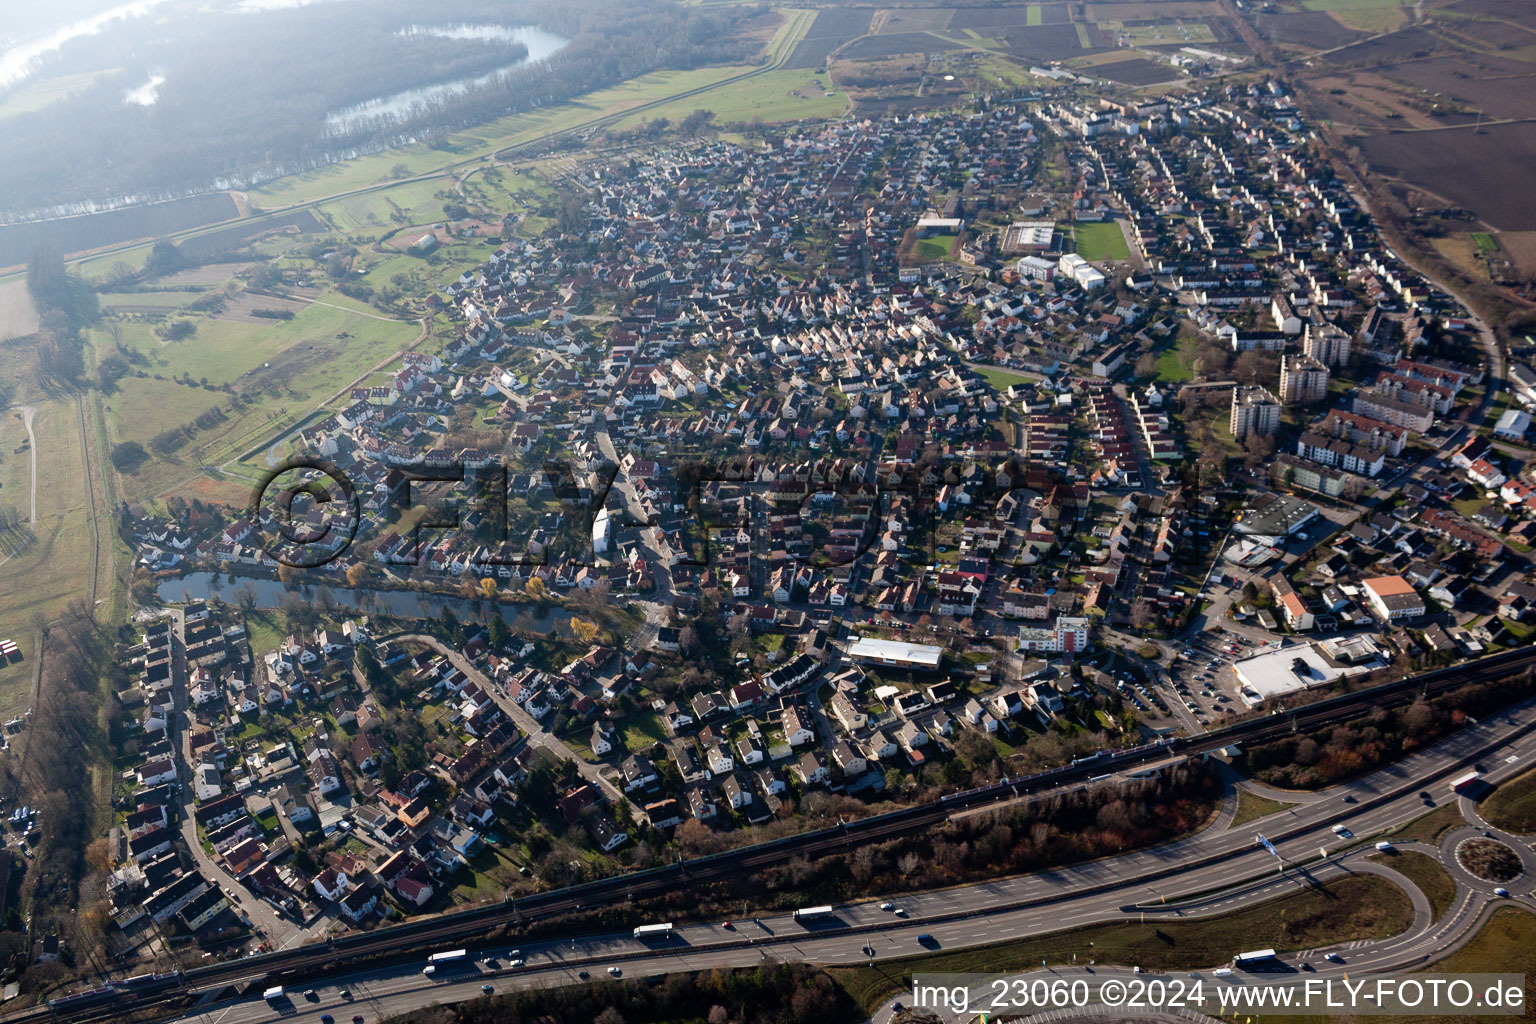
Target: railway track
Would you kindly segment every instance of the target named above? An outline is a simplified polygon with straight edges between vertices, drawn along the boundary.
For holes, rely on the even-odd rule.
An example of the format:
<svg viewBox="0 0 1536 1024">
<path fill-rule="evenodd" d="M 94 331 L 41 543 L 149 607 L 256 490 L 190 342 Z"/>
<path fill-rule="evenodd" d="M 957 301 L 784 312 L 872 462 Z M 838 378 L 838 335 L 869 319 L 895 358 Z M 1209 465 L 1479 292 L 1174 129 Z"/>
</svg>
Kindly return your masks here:
<svg viewBox="0 0 1536 1024">
<path fill-rule="evenodd" d="M 937 825 L 957 811 L 1134 769 L 1178 755 L 1199 755 L 1236 743 L 1254 743 L 1334 724 L 1452 690 L 1468 683 L 1505 679 L 1536 668 L 1536 647 L 1497 655 L 1320 701 L 1315 704 L 1224 727 L 1197 737 L 1180 738 L 948 796 L 938 802 L 689 861 L 364 934 L 191 970 L 162 992 L 112 1000 L 110 1006 L 70 1008 L 40 1006 L 3 1018 L 5 1022 L 62 1021 L 79 1024 L 119 1018 L 126 1012 L 182 1003 L 189 996 L 268 980 L 281 981 L 323 970 L 329 973 L 365 963 L 397 962 L 418 956 L 421 949 L 439 944 L 458 944 L 500 927 L 533 921 L 596 906 L 676 891 L 679 887 L 733 878 L 799 857 L 813 858 L 864 844 L 883 841 Z M 1178 863 L 1140 880 L 1170 876 L 1247 852 L 1235 851 Z M 1372 797 L 1366 807 L 1394 798 L 1397 792 Z M 1419 787 L 1424 780 L 1414 779 L 1404 784 Z"/>
</svg>

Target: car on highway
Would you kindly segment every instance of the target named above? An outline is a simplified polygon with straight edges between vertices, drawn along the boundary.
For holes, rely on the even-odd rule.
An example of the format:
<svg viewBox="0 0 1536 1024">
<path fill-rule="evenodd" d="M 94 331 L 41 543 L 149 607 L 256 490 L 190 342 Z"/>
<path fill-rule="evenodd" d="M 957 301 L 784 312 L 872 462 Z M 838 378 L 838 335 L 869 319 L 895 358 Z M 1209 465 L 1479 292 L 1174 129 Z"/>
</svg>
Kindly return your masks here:
<svg viewBox="0 0 1536 1024">
<path fill-rule="evenodd" d="M 588 980 L 590 976 L 589 972 L 584 969 L 578 971 L 577 974 L 578 978 L 582 980 Z"/>
<path fill-rule="evenodd" d="M 339 991 L 339 995 L 342 1000 L 350 1001 L 352 997 L 350 990 L 345 988 Z"/>
<path fill-rule="evenodd" d="M 880 903 L 879 908 L 883 911 L 893 911 L 895 908 L 893 903 L 888 901 Z"/>
<path fill-rule="evenodd" d="M 1342 824 L 1332 825 L 1332 831 L 1337 835 L 1344 839 L 1353 838 L 1353 834 L 1351 830 Z"/>
<path fill-rule="evenodd" d="M 1507 888 L 1499 887 L 1494 890 L 1495 895 L 1502 898 L 1508 898 L 1510 894 Z"/>
<path fill-rule="evenodd" d="M 323 1013 L 320 1017 L 321 1024 L 334 1024 L 334 1017 L 328 1013 Z"/>
<path fill-rule="evenodd" d="M 312 988 L 304 991 L 303 996 L 308 1001 L 318 1001 L 319 998 L 317 992 Z"/>
<path fill-rule="evenodd" d="M 480 987 L 483 993 L 490 994 L 494 992 L 494 986 L 490 984 L 484 984 Z"/>
<path fill-rule="evenodd" d="M 357 1014 L 352 1017 L 352 1024 L 364 1024 L 365 1019 L 362 1014 Z"/>
<path fill-rule="evenodd" d="M 1325 954 L 1325 959 L 1331 962 L 1338 963 L 1342 963 L 1343 959 L 1340 954 L 1333 952 Z"/>
<path fill-rule="evenodd" d="M 607 969 L 609 974 L 614 977 L 618 977 L 622 975 L 622 969 L 617 966 L 612 966 Z"/>
<path fill-rule="evenodd" d="M 731 921 L 727 920 L 722 923 L 722 928 L 726 930 L 734 930 L 734 926 Z"/>
</svg>

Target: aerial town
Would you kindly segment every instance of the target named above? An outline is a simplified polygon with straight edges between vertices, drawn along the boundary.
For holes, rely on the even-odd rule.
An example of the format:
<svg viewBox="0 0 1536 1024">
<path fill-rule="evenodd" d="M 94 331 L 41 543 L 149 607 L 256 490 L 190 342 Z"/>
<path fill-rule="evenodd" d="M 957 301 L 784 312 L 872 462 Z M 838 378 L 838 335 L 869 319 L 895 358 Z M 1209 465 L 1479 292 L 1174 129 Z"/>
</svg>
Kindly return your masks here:
<svg viewBox="0 0 1536 1024">
<path fill-rule="evenodd" d="M 135 518 L 136 588 L 167 603 L 168 614 L 139 613 L 117 704 L 132 756 L 115 787 L 110 901 L 122 949 L 227 929 L 263 949 L 651 866 L 1219 727 L 1358 680 L 1384 681 L 1524 644 L 1536 622 L 1536 488 L 1523 477 L 1536 371 L 1506 358 L 1481 322 L 1387 246 L 1278 83 L 1126 103 L 1066 104 L 1028 95 L 986 109 L 790 127 L 760 143 L 682 142 L 641 157 L 585 159 L 570 184 L 580 202 L 556 231 L 508 242 L 415 301 L 459 325 L 443 350 L 412 352 L 267 459 L 297 480 L 340 476 L 353 500 L 253 507 L 234 517 Z M 274 556 L 271 536 L 302 518 L 326 557 L 301 563 Z M 1491 417 L 1491 374 L 1518 400 Z"/>
</svg>

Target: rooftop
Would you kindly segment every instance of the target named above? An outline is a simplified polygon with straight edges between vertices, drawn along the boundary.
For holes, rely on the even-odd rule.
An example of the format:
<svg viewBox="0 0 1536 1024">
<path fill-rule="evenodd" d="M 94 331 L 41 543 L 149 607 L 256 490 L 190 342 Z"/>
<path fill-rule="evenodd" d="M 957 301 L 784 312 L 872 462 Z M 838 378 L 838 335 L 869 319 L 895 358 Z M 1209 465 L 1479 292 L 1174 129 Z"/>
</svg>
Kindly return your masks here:
<svg viewBox="0 0 1536 1024">
<path fill-rule="evenodd" d="M 1326 655 L 1327 646 L 1320 644 L 1293 645 L 1240 660 L 1233 664 L 1233 670 L 1240 684 L 1238 698 L 1251 707 L 1260 704 L 1264 699 L 1317 686 L 1329 685 L 1338 680 L 1369 671 L 1376 663 L 1377 649 L 1371 644 L 1368 656 L 1363 644 L 1370 642 L 1362 637 L 1351 638 L 1350 653 L 1356 660 L 1351 664 L 1342 664 Z"/>
<path fill-rule="evenodd" d="M 1300 529 L 1319 514 L 1317 507 L 1303 500 L 1285 495 L 1272 494 L 1267 496 L 1262 496 L 1243 512 L 1235 527 L 1238 533 L 1258 536 L 1279 537 L 1288 536 Z"/>
<path fill-rule="evenodd" d="M 852 659 L 875 661 L 883 664 L 902 665 L 932 669 L 937 668 L 943 655 L 943 648 L 939 646 L 863 637 L 859 637 L 847 650 Z"/>
<path fill-rule="evenodd" d="M 1380 597 L 1412 595 L 1417 596 L 1415 589 L 1406 579 L 1399 575 L 1369 578 L 1363 581 L 1364 585 Z"/>
</svg>

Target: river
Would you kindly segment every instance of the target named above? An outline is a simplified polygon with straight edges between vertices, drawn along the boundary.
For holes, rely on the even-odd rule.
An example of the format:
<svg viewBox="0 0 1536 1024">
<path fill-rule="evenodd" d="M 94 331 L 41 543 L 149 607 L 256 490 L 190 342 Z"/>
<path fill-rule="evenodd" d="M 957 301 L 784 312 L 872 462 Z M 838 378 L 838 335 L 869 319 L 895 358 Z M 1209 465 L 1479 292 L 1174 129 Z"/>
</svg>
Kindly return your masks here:
<svg viewBox="0 0 1536 1024">
<path fill-rule="evenodd" d="M 226 574 L 201 571 L 162 581 L 157 588 L 158 598 L 168 603 L 215 598 L 232 604 L 238 603 L 244 590 L 248 587 L 260 609 L 279 609 L 285 600 L 297 595 L 321 603 L 327 595 L 336 608 L 354 612 L 384 614 L 407 618 L 439 618 L 446 607 L 462 620 L 475 621 L 481 619 L 486 601 L 414 591 L 376 590 L 331 584 L 317 584 L 291 589 L 278 580 L 235 575 L 232 583 Z M 552 605 L 498 604 L 504 622 L 515 629 L 547 634 L 572 615 L 567 610 Z"/>
<path fill-rule="evenodd" d="M 444 38 L 519 43 L 526 47 L 527 56 L 520 60 L 480 76 L 406 90 L 331 112 L 326 118 L 326 129 L 333 134 L 342 135 L 403 120 L 415 111 L 433 106 L 444 99 L 486 86 L 508 72 L 547 59 L 568 44 L 571 40 L 534 26 L 468 25 L 412 26 L 402 31 L 402 35 L 430 35 Z"/>
</svg>

